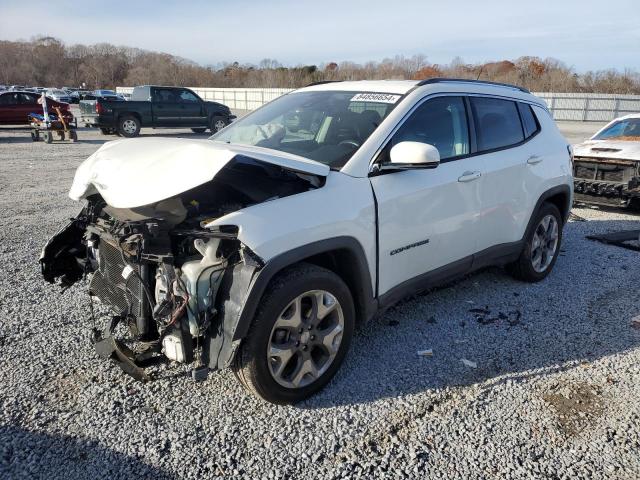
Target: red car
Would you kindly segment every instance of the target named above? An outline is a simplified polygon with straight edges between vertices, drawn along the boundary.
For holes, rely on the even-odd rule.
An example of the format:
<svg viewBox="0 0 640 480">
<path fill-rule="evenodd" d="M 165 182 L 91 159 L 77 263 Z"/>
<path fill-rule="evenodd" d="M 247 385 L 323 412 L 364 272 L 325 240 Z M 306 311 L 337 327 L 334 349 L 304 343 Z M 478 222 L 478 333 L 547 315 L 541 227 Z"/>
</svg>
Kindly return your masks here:
<svg viewBox="0 0 640 480">
<path fill-rule="evenodd" d="M 41 95 L 32 92 L 14 91 L 0 92 L 0 125 L 12 125 L 29 124 L 28 114 L 33 113 L 43 114 L 42 104 L 37 103 Z M 69 104 L 59 102 L 47 97 L 47 105 L 49 114 L 57 114 L 53 107 L 58 107 L 67 123 L 73 122 L 73 116 L 70 111 Z"/>
</svg>

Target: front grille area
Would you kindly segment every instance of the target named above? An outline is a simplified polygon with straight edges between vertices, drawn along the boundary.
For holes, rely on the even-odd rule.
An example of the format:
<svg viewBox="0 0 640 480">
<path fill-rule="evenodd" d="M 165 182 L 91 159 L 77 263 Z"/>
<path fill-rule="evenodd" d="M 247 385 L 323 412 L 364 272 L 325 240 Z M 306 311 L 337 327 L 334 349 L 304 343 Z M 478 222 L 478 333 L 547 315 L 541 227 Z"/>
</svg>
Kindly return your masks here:
<svg viewBox="0 0 640 480">
<path fill-rule="evenodd" d="M 122 274 L 127 265 L 123 261 L 120 248 L 105 241 L 100 241 L 98 249 L 99 261 L 99 266 L 92 276 L 89 287 L 90 294 L 97 297 L 105 304 L 113 308 L 116 314 L 121 315 L 129 314 L 141 319 L 146 313 L 145 294 L 139 277 L 146 278 L 141 265 L 129 264 L 135 270 L 125 279 Z"/>
</svg>

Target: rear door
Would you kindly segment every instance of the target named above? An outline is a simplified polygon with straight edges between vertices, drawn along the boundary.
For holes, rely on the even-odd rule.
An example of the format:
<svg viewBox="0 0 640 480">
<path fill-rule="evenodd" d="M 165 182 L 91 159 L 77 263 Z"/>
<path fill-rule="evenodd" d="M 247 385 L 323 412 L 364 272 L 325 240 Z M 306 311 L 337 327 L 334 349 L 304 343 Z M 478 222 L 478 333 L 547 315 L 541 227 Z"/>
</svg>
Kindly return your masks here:
<svg viewBox="0 0 640 480">
<path fill-rule="evenodd" d="M 203 111 L 203 103 L 201 99 L 191 91 L 187 89 L 181 89 L 179 92 L 180 107 L 182 118 L 181 123 L 186 126 L 207 126 L 207 118 Z"/>
<path fill-rule="evenodd" d="M 539 148 L 542 138 L 536 138 L 539 127 L 529 105 L 509 99 L 478 96 L 469 96 L 477 140 L 478 160 L 482 162 L 484 174 L 480 182 L 480 203 L 482 207 L 479 216 L 479 227 L 477 233 L 477 247 L 479 252 L 498 245 L 506 244 L 520 240 L 524 233 L 524 227 L 528 221 L 533 197 L 537 195 L 541 180 L 530 174 L 543 162 L 543 151 Z"/>
<path fill-rule="evenodd" d="M 427 100 L 415 109 L 384 148 L 378 161 L 385 163 L 391 146 L 403 141 L 415 141 L 431 144 L 437 148 L 441 157 L 441 164 L 435 169 L 416 169 L 379 174 L 370 178 L 377 201 L 379 229 L 379 294 L 384 294 L 393 287 L 426 273 L 447 266 L 458 273 L 470 269 L 472 256 L 476 249 L 476 237 L 477 219 L 480 209 L 479 181 L 482 174 L 481 163 L 478 158 L 470 156 L 470 136 L 465 99 L 459 96 L 439 96 Z"/>
<path fill-rule="evenodd" d="M 152 112 L 155 126 L 174 127 L 178 127 L 183 125 L 183 105 L 180 99 L 179 89 L 171 88 L 152 88 Z"/>
</svg>

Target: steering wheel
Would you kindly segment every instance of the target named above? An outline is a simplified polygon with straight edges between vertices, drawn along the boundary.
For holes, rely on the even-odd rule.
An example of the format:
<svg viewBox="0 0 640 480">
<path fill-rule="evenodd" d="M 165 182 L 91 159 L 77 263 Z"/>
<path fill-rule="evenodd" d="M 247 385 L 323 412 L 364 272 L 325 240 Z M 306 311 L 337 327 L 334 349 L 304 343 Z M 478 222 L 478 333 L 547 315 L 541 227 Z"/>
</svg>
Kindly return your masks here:
<svg viewBox="0 0 640 480">
<path fill-rule="evenodd" d="M 348 140 L 343 140 L 338 143 L 338 145 L 350 145 L 354 147 L 355 148 L 359 148 L 360 146 L 360 142 L 359 144 L 356 140 L 346 139 Z"/>
</svg>

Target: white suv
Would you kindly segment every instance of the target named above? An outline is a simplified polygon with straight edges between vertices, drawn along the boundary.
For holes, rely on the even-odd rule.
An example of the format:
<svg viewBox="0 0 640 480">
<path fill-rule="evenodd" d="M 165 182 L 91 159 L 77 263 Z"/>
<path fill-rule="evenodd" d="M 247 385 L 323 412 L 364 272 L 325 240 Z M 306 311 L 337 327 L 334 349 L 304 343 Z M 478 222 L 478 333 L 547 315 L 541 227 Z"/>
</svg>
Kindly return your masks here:
<svg viewBox="0 0 640 480">
<path fill-rule="evenodd" d="M 513 86 L 463 80 L 434 79 L 425 81 L 374 81 L 318 83 L 283 96 L 239 120 L 207 140 L 163 138 L 124 139 L 106 143 L 78 168 L 70 193 L 71 198 L 87 200 L 82 212 L 46 244 L 40 260 L 44 279 L 67 286 L 89 274 L 89 293 L 113 311 L 102 330 L 93 331 L 98 353 L 119 363 L 125 371 L 144 381 L 151 376 L 139 365 L 152 355 L 195 364 L 194 379 L 203 379 L 209 370 L 231 367 L 244 386 L 262 398 L 279 403 L 296 402 L 319 390 L 330 380 L 343 360 L 357 323 L 369 319 L 401 298 L 488 265 L 504 265 L 517 279 L 540 281 L 553 269 L 572 200 L 571 152 L 543 102 L 525 90 Z M 122 322 L 143 342 L 133 350 L 113 336 Z"/>
</svg>

